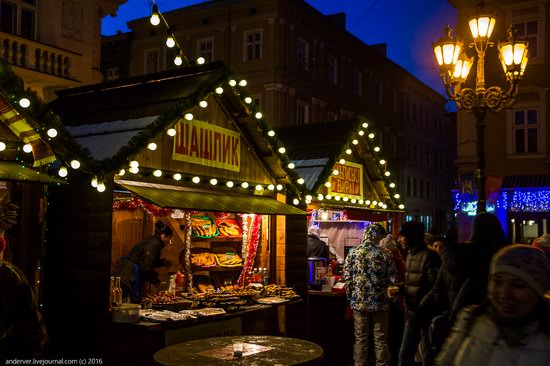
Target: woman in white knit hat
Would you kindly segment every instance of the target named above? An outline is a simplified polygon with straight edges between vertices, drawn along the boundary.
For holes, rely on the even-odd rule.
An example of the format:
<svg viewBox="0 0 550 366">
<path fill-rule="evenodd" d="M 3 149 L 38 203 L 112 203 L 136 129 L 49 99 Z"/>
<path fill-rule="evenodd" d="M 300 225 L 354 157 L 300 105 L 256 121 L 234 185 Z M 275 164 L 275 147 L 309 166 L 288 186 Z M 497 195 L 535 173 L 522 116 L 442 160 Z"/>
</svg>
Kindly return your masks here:
<svg viewBox="0 0 550 366">
<path fill-rule="evenodd" d="M 550 261 L 541 250 L 527 245 L 513 245 L 502 248 L 493 258 L 491 264 L 487 300 L 483 305 L 465 308 L 460 314 L 453 330 L 436 360 L 436 364 L 442 366 L 478 365 L 489 366 L 536 366 L 550 365 L 550 306 L 543 296 L 550 288 Z"/>
</svg>

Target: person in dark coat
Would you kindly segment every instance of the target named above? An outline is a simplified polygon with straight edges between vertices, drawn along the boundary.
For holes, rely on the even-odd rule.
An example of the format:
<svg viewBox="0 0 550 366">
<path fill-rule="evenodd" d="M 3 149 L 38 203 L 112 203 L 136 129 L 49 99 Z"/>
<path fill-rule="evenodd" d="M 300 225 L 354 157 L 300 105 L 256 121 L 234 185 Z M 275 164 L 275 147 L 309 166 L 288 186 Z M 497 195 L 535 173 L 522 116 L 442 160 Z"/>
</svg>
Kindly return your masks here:
<svg viewBox="0 0 550 366">
<path fill-rule="evenodd" d="M 398 241 L 408 252 L 405 264 L 405 283 L 398 291 L 404 294 L 406 309 L 406 321 L 399 356 L 399 365 L 407 366 L 415 364 L 414 358 L 421 340 L 426 343 L 428 339 L 428 328 L 432 314 L 424 312 L 419 306 L 422 299 L 430 290 L 437 277 L 440 265 L 440 258 L 436 253 L 427 249 L 424 240 L 424 228 L 422 223 L 411 221 L 402 224 L 399 232 Z M 423 357 L 423 362 L 426 366 L 432 363 L 430 352 L 424 352 Z"/>
<path fill-rule="evenodd" d="M 36 306 L 32 288 L 22 271 L 12 264 L 3 260 L 3 255 L 6 245 L 5 239 L 0 236 L 0 364 L 4 364 L 7 359 L 29 359 L 42 357 L 45 343 L 47 339 L 46 329 L 41 315 Z"/>
<path fill-rule="evenodd" d="M 132 248 L 127 256 L 122 257 L 115 272 L 121 277 L 121 281 L 122 295 L 123 299 L 131 298 L 132 303 L 139 303 L 142 283 L 146 281 L 158 287 L 160 282 L 158 274 L 154 269 L 163 266 L 169 267 L 171 264 L 168 260 L 161 258 L 161 251 L 165 246 L 170 244 L 173 233 L 172 229 L 159 220 L 155 225 L 155 234 L 145 238 Z"/>
<path fill-rule="evenodd" d="M 328 245 L 324 241 L 320 240 L 320 230 L 318 226 L 313 225 L 308 228 L 307 249 L 308 253 L 308 257 L 319 257 L 326 258 L 328 264 L 329 257 L 329 253 L 330 253 Z"/>
</svg>

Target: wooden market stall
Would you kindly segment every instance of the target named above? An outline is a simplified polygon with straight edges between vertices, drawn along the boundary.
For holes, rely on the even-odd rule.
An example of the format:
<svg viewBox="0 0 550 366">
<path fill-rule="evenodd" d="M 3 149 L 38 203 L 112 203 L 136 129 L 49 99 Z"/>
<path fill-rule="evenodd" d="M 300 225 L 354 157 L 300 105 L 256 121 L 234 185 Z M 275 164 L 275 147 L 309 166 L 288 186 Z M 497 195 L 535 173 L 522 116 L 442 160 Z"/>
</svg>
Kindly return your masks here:
<svg viewBox="0 0 550 366">
<path fill-rule="evenodd" d="M 155 221 L 161 220 L 174 230 L 173 245 L 163 250 L 163 254 L 173 265 L 161 272 L 161 280 L 166 283 L 170 275 L 179 270 L 185 274 L 187 291 L 199 290 L 199 275 L 217 288 L 234 285 L 253 267 L 266 268 L 271 282 L 291 287 L 304 298 L 307 293 L 306 212 L 285 202 L 301 198 L 303 193 L 296 174 L 287 168 L 288 160 L 278 139 L 272 136 L 259 111 L 223 64 L 212 63 L 63 91 L 49 106 L 59 118 L 59 148 L 68 160 L 71 155 L 78 156 L 83 168 L 69 171 L 68 185 L 51 191 L 46 254 L 45 301 L 57 352 L 65 354 L 106 355 L 119 358 L 132 352 L 132 359 L 147 363 L 146 354 L 177 340 L 168 341 L 167 328 L 155 327 L 155 333 L 111 324 L 109 312 L 109 287 L 111 271 L 117 260 L 142 238 L 152 233 Z M 298 337 L 305 327 L 307 309 L 304 302 L 280 311 L 278 332 Z M 193 255 L 203 252 L 241 256 L 242 264 L 231 267 L 221 264 L 206 269 L 193 261 Z M 220 225 L 208 234 L 194 231 L 197 220 L 210 220 L 214 225 L 226 219 L 235 224 L 239 234 L 224 236 Z M 119 336 L 135 334 L 125 342 Z M 135 344 L 137 338 L 146 344 Z M 182 329 L 190 325 L 181 322 Z M 147 339 L 153 333 L 155 341 Z"/>
</svg>

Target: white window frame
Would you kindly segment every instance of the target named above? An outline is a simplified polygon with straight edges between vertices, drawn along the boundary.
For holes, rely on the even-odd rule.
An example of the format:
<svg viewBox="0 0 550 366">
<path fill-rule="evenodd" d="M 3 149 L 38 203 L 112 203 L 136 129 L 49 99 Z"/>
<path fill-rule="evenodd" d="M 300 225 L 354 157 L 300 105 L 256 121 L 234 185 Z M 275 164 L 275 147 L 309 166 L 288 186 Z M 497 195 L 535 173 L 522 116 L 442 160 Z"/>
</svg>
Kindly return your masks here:
<svg viewBox="0 0 550 366">
<path fill-rule="evenodd" d="M 263 55 L 262 45 L 263 41 L 263 29 L 259 28 L 259 29 L 248 30 L 243 33 L 243 61 L 247 62 L 262 59 Z M 257 43 L 254 39 L 250 44 L 247 39 L 250 34 L 256 34 L 259 33 L 260 37 L 259 41 Z M 248 48 L 249 44 L 253 46 L 253 56 L 257 56 L 249 59 L 248 56 Z M 259 55 L 255 55 L 254 46 L 259 42 Z"/>
<path fill-rule="evenodd" d="M 526 23 L 530 21 L 537 20 L 537 57 L 530 57 L 528 66 L 530 64 L 544 63 L 545 57 L 545 53 L 546 35 L 547 31 L 546 26 L 546 1 L 536 0 L 530 0 L 526 1 L 522 1 L 521 4 L 517 4 L 503 5 L 503 7 L 506 11 L 506 24 Z M 538 11 L 530 13 L 526 13 L 521 15 L 513 15 L 514 11 L 516 13 L 535 7 L 538 7 Z"/>
<path fill-rule="evenodd" d="M 297 56 L 298 66 L 302 69 L 308 71 L 309 69 L 309 42 L 308 42 L 304 39 L 299 37 L 297 40 Z M 305 47 L 302 49 L 301 45 Z"/>
<path fill-rule="evenodd" d="M 301 100 L 298 100 L 296 104 L 296 125 L 304 125 L 309 123 L 309 104 Z M 302 114 L 303 111 L 303 116 Z"/>
<path fill-rule="evenodd" d="M 209 38 L 205 38 L 197 40 L 196 45 L 196 50 L 197 58 L 202 57 L 204 58 L 207 63 L 210 62 L 214 61 L 214 37 L 207 37 Z M 208 50 L 201 50 L 201 45 L 203 44 L 207 44 L 210 43 L 210 49 Z"/>
<path fill-rule="evenodd" d="M 159 71 L 159 48 L 153 48 L 151 49 L 146 49 L 144 52 L 144 74 L 146 74 Z M 148 54 L 150 54 L 151 53 L 156 53 L 157 57 L 157 61 L 156 70 L 151 72 L 151 71 L 148 70 Z"/>
<path fill-rule="evenodd" d="M 325 75 L 326 81 L 332 84 L 337 85 L 338 83 L 338 61 L 337 57 L 332 55 L 328 55 L 326 59 L 326 68 Z"/>
<path fill-rule="evenodd" d="M 546 136 L 547 132 L 547 111 L 546 106 L 548 102 L 545 96 L 547 92 L 546 89 L 533 87 L 526 87 L 522 89 L 522 93 L 538 93 L 539 97 L 538 100 L 527 101 L 523 102 L 517 102 L 512 109 L 506 109 L 506 123 L 507 131 L 506 136 L 507 158 L 512 159 L 535 158 L 544 158 L 546 154 L 547 150 Z M 538 139 L 538 153 L 515 153 L 514 134 L 514 130 L 513 125 L 515 112 L 519 110 L 527 110 L 530 109 L 538 109 L 538 131 L 537 135 Z"/>
<path fill-rule="evenodd" d="M 515 108 L 513 109 L 512 118 L 512 144 L 513 154 L 518 155 L 525 155 L 536 154 L 540 152 L 540 142 L 541 138 L 540 133 L 540 129 L 541 125 L 540 120 L 540 109 L 532 107 L 534 108 L 520 108 L 522 109 Z M 525 149 L 528 149 L 528 135 L 527 130 L 535 128 L 537 133 L 536 136 L 537 139 L 536 144 L 537 151 L 516 152 L 517 142 L 515 138 L 516 131 L 520 130 L 524 130 L 524 137 L 523 137 Z M 537 121 L 536 124 L 528 124 L 527 120 L 528 118 L 528 112 L 536 112 L 536 117 Z M 525 123 L 518 127 L 515 123 L 515 118 L 518 113 L 523 113 Z"/>
<path fill-rule="evenodd" d="M 37 36 L 37 30 L 38 8 L 37 3 L 34 5 L 28 3 L 21 0 L 4 0 L 0 2 L 3 2 L 13 4 L 16 8 L 15 21 L 16 21 L 14 34 L 21 36 L 21 14 L 23 9 L 33 12 L 34 14 L 33 34 L 32 34 L 30 39 L 36 40 Z"/>
<path fill-rule="evenodd" d="M 106 81 L 120 80 L 120 68 L 118 67 L 114 67 L 112 68 L 108 68 L 106 74 Z M 116 72 L 116 76 L 114 75 Z"/>
</svg>

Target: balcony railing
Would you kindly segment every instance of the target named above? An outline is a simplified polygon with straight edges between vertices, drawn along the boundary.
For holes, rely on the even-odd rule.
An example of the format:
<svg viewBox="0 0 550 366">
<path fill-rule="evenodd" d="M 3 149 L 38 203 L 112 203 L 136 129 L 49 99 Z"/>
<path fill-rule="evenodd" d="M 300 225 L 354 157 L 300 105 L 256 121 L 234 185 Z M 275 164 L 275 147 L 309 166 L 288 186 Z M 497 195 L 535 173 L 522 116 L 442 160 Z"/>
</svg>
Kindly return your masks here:
<svg viewBox="0 0 550 366">
<path fill-rule="evenodd" d="M 0 32 L 0 57 L 8 64 L 67 79 L 75 80 L 76 78 L 72 68 L 75 58 L 80 56 L 79 54 L 35 41 L 23 38 L 12 34 Z"/>
</svg>

